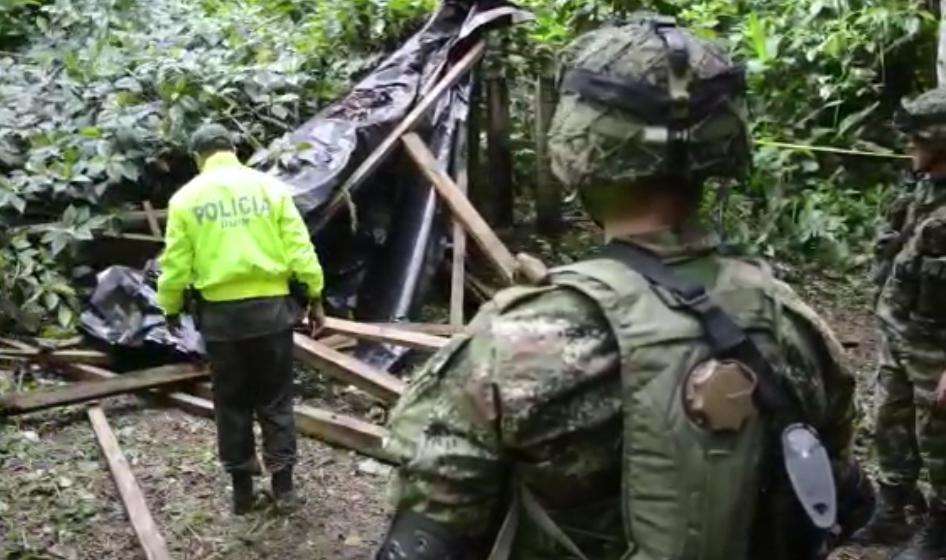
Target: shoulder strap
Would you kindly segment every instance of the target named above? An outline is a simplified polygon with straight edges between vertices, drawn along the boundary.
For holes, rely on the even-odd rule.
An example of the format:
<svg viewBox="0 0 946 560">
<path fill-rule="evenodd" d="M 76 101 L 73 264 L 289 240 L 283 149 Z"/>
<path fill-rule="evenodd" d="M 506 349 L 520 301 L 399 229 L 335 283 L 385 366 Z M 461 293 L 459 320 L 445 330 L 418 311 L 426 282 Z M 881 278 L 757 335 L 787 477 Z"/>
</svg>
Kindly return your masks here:
<svg viewBox="0 0 946 560">
<path fill-rule="evenodd" d="M 760 408 L 787 422 L 788 418 L 795 415 L 792 399 L 778 380 L 769 362 L 742 328 L 720 307 L 712 300 L 704 287 L 681 277 L 654 254 L 628 244 L 612 242 L 606 247 L 602 256 L 620 262 L 645 278 L 652 284 L 670 292 L 680 302 L 680 308 L 696 317 L 703 327 L 709 343 L 717 357 L 734 359 L 743 362 L 758 375 L 758 388 L 755 394 L 757 403 Z"/>
<path fill-rule="evenodd" d="M 783 464 L 796 496 L 814 525 L 821 529 L 828 529 L 836 523 L 837 507 L 835 483 L 829 457 L 815 429 L 803 422 L 800 408 L 780 383 L 771 365 L 745 331 L 721 308 L 711 298 L 704 287 L 682 278 L 654 254 L 628 244 L 611 243 L 605 248 L 603 256 L 621 263 L 645 278 L 653 285 L 668 291 L 679 301 L 682 310 L 698 318 L 716 357 L 739 360 L 756 373 L 758 385 L 754 397 L 760 409 L 770 414 L 775 422 L 774 427 L 781 432 L 781 447 Z"/>
</svg>

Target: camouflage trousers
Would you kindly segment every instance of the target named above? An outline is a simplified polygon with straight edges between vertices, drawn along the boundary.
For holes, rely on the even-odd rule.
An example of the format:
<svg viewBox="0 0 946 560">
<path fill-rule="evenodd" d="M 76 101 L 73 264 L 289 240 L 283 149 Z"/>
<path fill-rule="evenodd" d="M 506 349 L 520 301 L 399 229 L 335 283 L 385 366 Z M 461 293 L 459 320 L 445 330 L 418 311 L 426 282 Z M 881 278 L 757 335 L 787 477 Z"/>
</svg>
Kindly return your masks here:
<svg viewBox="0 0 946 560">
<path fill-rule="evenodd" d="M 939 379 L 946 367 L 946 347 L 909 341 L 882 328 L 882 336 L 879 359 L 876 433 L 875 438 L 880 470 L 879 477 L 882 483 L 892 485 L 915 484 L 923 467 L 926 467 L 934 495 L 940 501 L 946 500 L 946 408 L 935 407 L 935 390 Z"/>
</svg>

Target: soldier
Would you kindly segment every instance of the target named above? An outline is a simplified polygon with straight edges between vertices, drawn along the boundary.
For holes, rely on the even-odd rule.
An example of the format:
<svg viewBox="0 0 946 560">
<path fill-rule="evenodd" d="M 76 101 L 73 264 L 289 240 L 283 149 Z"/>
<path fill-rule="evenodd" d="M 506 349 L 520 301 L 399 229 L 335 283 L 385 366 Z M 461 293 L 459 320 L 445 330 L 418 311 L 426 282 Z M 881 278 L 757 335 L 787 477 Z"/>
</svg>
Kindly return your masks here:
<svg viewBox="0 0 946 560">
<path fill-rule="evenodd" d="M 852 537 L 856 543 L 894 545 L 913 537 L 908 547 L 894 558 L 901 560 L 933 559 L 946 556 L 946 407 L 946 261 L 946 89 L 936 89 L 904 103 L 896 124 L 910 137 L 913 167 L 920 179 L 893 203 L 888 212 L 888 225 L 877 243 L 876 280 L 881 287 L 876 310 L 882 337 L 878 371 L 879 391 L 876 413 L 876 447 L 879 460 L 880 499 L 869 524 Z M 926 465 L 933 493 L 927 505 L 916 486 L 922 465 Z M 906 515 L 906 509 L 928 510 L 922 528 L 914 534 Z"/>
<path fill-rule="evenodd" d="M 593 558 L 600 560 L 810 558 L 811 541 L 802 535 L 785 536 L 800 519 L 813 527 L 799 510 L 776 452 L 779 432 L 789 419 L 814 424 L 828 452 L 817 446 L 811 429 L 790 432 L 789 443 L 807 442 L 823 456 L 821 481 L 848 475 L 853 381 L 839 361 L 840 347 L 829 329 L 787 286 L 773 278 L 765 264 L 721 256 L 715 237 L 697 223 L 705 179 L 743 177 L 750 159 L 744 100 L 745 78 L 720 49 L 665 19 L 644 16 L 629 23 L 606 27 L 580 37 L 565 51 L 560 101 L 549 136 L 554 172 L 565 184 L 578 189 L 589 212 L 601 224 L 609 244 L 598 258 L 551 271 L 542 286 L 510 288 L 484 307 L 466 331 L 424 366 L 392 414 L 386 448 L 402 464 L 391 485 L 396 515 L 377 556 L 380 560 Z M 831 512 L 834 489 L 829 480 L 825 499 L 812 506 L 813 517 Z"/>
</svg>

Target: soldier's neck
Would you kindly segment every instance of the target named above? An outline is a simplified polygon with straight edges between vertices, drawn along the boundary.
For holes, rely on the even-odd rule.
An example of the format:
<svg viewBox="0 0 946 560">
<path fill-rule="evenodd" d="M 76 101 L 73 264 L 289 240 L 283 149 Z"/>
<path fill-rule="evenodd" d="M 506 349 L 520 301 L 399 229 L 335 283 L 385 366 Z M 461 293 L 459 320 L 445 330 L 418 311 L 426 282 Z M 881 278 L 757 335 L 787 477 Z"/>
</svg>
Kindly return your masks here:
<svg viewBox="0 0 946 560">
<path fill-rule="evenodd" d="M 633 206 L 605 217 L 603 225 L 606 240 L 610 241 L 614 239 L 638 236 L 659 232 L 678 229 L 692 218 L 693 210 L 690 205 L 674 197 L 659 197 L 648 200 L 641 200 Z"/>
</svg>

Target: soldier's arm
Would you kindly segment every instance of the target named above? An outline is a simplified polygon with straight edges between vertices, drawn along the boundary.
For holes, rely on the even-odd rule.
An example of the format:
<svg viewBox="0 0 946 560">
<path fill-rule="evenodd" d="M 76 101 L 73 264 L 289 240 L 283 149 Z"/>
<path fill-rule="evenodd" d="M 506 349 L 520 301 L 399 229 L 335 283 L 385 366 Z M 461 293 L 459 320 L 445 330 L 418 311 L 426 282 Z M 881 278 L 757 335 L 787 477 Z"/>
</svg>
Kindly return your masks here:
<svg viewBox="0 0 946 560">
<path fill-rule="evenodd" d="M 581 376 L 595 377 L 616 366 L 616 344 L 592 302 L 569 290 L 555 289 L 538 293 L 515 307 L 498 315 L 487 309 L 473 321 L 474 334 L 463 340 L 456 339 L 425 366 L 391 416 L 391 434 L 384 447 L 402 463 L 392 483 L 392 497 L 397 515 L 378 559 L 416 560 L 427 558 L 484 558 L 494 540 L 502 517 L 507 513 L 511 462 L 523 459 L 522 426 L 535 426 L 534 411 L 543 399 Z M 407 536 L 419 530 L 450 546 L 467 551 L 461 555 L 425 556 L 410 548 Z M 603 353 L 614 354 L 611 360 Z"/>
<path fill-rule="evenodd" d="M 167 316 L 179 315 L 183 307 L 184 292 L 194 281 L 193 263 L 194 255 L 192 242 L 187 233 L 185 212 L 172 200 L 169 209 L 165 238 L 165 248 L 159 260 L 161 272 L 158 282 L 157 299 L 159 305 Z"/>
</svg>

